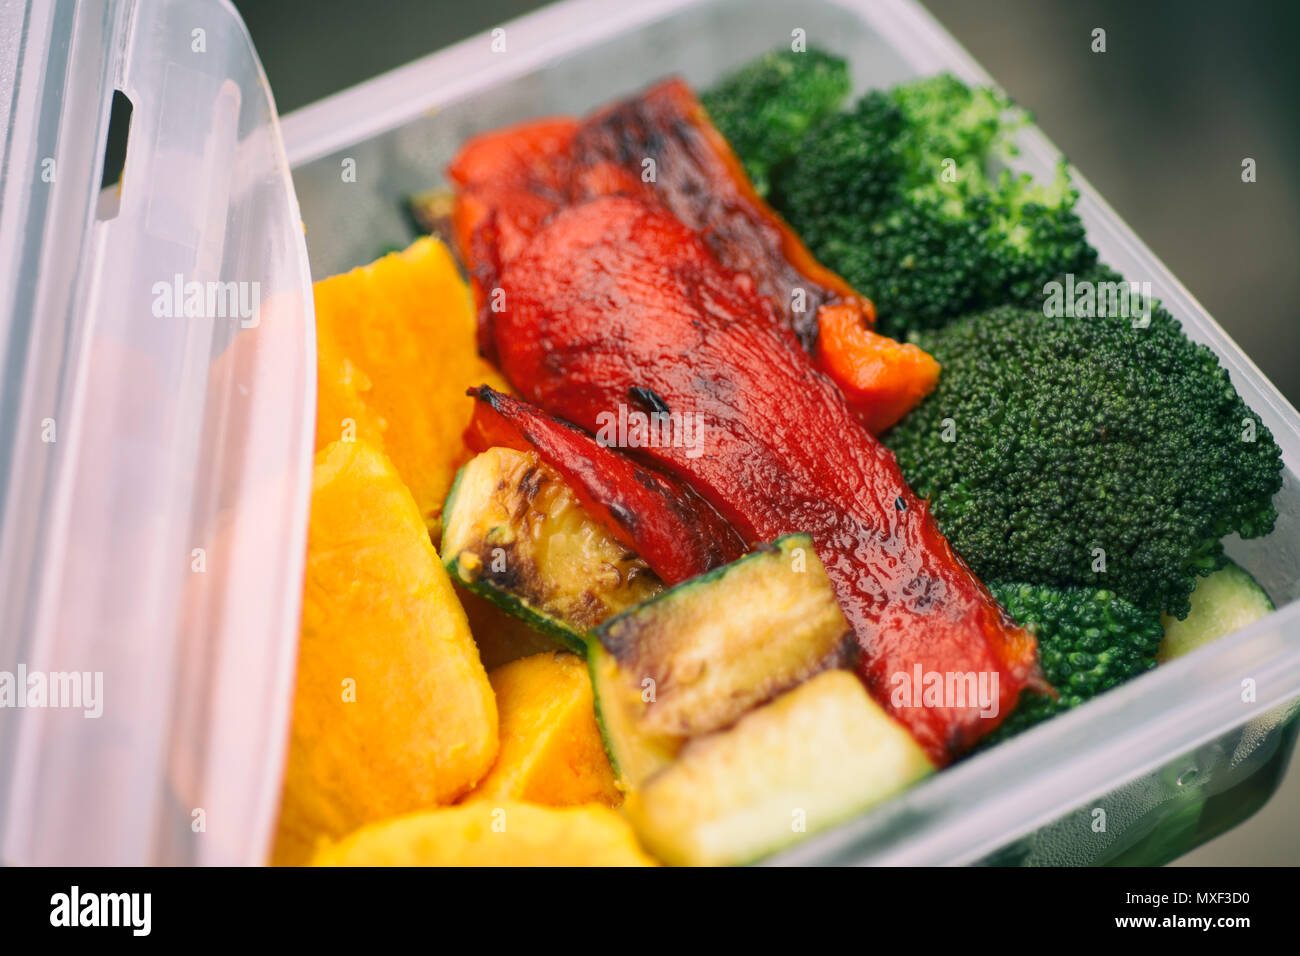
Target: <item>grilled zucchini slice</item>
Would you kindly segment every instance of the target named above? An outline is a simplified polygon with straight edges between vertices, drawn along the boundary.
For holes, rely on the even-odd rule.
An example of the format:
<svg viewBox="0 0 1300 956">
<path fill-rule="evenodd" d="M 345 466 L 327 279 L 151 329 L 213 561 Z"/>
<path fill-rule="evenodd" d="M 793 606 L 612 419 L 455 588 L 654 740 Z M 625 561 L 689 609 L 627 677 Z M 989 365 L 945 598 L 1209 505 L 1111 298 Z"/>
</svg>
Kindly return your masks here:
<svg viewBox="0 0 1300 956">
<path fill-rule="evenodd" d="M 640 727 L 637 718 L 645 705 L 645 689 L 632 686 L 614 658 L 604 650 L 599 641 L 592 639 L 589 644 L 588 657 L 598 725 L 620 789 L 630 790 L 672 762 L 684 742 L 682 737 L 649 733 Z"/>
<path fill-rule="evenodd" d="M 623 808 L 644 846 L 661 861 L 675 865 L 732 865 L 754 861 L 883 801 L 933 771 L 933 765 L 909 733 L 870 698 L 860 681 L 846 670 L 825 672 L 742 717 L 732 728 L 687 742 L 675 761 L 629 794 Z"/>
<path fill-rule="evenodd" d="M 807 534 L 794 534 L 763 546 L 733 563 L 683 583 L 604 622 L 593 636 L 616 662 L 618 673 L 601 680 L 607 688 L 616 677 L 623 682 L 623 696 L 646 701 L 629 716 L 641 732 L 655 737 L 692 737 L 733 724 L 742 714 L 824 670 L 846 664 L 856 646 L 825 571 Z"/>
<path fill-rule="evenodd" d="M 661 581 L 640 558 L 623 545 L 586 512 L 568 485 L 533 453 L 496 446 L 474 457 L 459 472 L 445 505 L 441 553 L 448 572 L 455 581 L 525 621 L 577 653 L 584 654 L 590 630 L 614 614 L 654 596 L 664 589 Z"/>
<path fill-rule="evenodd" d="M 1224 567 L 1199 580 L 1191 596 L 1191 611 L 1185 619 L 1179 620 L 1166 615 L 1163 619 L 1165 633 L 1156 658 L 1161 664 L 1175 659 L 1219 638 L 1236 632 L 1273 612 L 1274 606 L 1268 595 L 1249 573 L 1229 560 Z"/>
</svg>

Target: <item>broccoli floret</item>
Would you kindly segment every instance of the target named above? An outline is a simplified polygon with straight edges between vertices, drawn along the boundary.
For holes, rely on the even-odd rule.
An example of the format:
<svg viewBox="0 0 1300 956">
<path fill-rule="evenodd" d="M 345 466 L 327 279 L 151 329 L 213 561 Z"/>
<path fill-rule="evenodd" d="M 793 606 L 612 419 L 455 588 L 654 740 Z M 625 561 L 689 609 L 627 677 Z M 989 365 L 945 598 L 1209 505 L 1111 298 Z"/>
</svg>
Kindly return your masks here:
<svg viewBox="0 0 1300 956">
<path fill-rule="evenodd" d="M 1028 122 L 1028 116 L 997 91 L 982 87 L 970 87 L 947 73 L 895 86 L 886 94 L 889 101 L 898 107 L 903 117 L 905 134 L 897 143 L 905 161 L 906 178 L 903 184 L 905 190 L 939 191 L 956 193 L 964 189 L 980 189 L 985 186 L 988 163 L 995 159 L 1007 160 L 1015 154 L 1012 135 Z M 946 159 L 954 160 L 954 176 L 948 180 L 941 176 Z"/>
<path fill-rule="evenodd" d="M 1271 433 L 1241 399 L 1211 349 L 1188 340 L 1170 313 L 1155 304 L 1146 328 L 1126 317 L 1050 317 L 1040 308 L 999 307 L 911 337 L 943 366 L 938 388 L 884 438 L 916 493 L 929 497 L 936 520 L 956 549 L 985 581 L 1026 581 L 1107 588 L 1146 610 L 1186 616 L 1195 580 L 1225 563 L 1220 539 L 1233 531 L 1250 538 L 1269 533 L 1276 517 L 1271 499 L 1281 486 L 1281 456 Z M 1093 276 L 1115 276 L 1103 268 Z"/>
<path fill-rule="evenodd" d="M 880 332 L 902 339 L 909 328 L 941 326 L 957 314 L 977 309 L 985 303 L 985 276 L 990 258 L 986 238 L 987 223 L 978 216 L 954 217 L 941 214 L 933 201 L 897 204 L 887 216 L 836 232 L 832 223 L 826 240 L 810 246 L 821 261 L 838 271 L 850 284 L 870 297 L 876 305 Z M 801 234 L 817 235 L 811 227 Z"/>
<path fill-rule="evenodd" d="M 1053 184 L 1041 187 L 1026 175 L 1015 176 L 1004 170 L 990 205 L 989 254 L 982 306 L 1017 303 L 1038 306 L 1043 302 L 1043 288 L 1046 282 L 1065 273 L 1086 274 L 1097 266 L 1097 252 L 1087 241 L 1085 227 L 1074 210 L 1077 195 L 1062 165 Z"/>
<path fill-rule="evenodd" d="M 771 171 L 795 153 L 804 134 L 814 124 L 838 110 L 850 92 L 849 70 L 844 60 L 812 47 L 803 52 L 775 51 L 759 57 L 728 76 L 700 97 L 711 118 L 738 154 L 759 195 L 768 195 Z"/>
<path fill-rule="evenodd" d="M 840 241 L 846 251 L 861 246 L 851 241 L 862 225 L 876 221 L 885 210 L 895 205 L 909 160 L 898 145 L 904 129 L 903 112 L 882 92 L 871 92 L 859 99 L 851 111 L 826 119 L 802 142 L 800 152 L 778 176 L 778 191 L 772 200 L 783 210 L 810 249 Z M 843 219 L 851 219 L 860 225 L 847 237 L 836 225 Z"/>
<path fill-rule="evenodd" d="M 1076 706 L 1156 666 L 1156 653 L 1164 633 L 1158 614 L 1138 608 L 1112 592 L 1085 587 L 1057 588 L 1045 585 L 1007 584 L 992 586 L 991 592 L 1017 622 L 1036 634 L 1042 669 L 1059 696 L 1026 691 L 1015 709 L 996 730 L 985 739 L 985 745 L 995 743 Z"/>
<path fill-rule="evenodd" d="M 996 91 L 968 87 L 947 74 L 865 95 L 851 110 L 828 118 L 809 131 L 791 162 L 777 170 L 772 199 L 815 255 L 875 302 L 881 331 L 900 337 L 914 329 L 937 327 L 970 310 L 1021 301 L 1061 272 L 1085 272 L 1097 259 L 1074 208 L 1078 198 L 1063 167 L 1047 187 L 1005 169 L 994 176 L 992 166 L 1014 154 L 1013 135 L 1028 119 Z"/>
</svg>

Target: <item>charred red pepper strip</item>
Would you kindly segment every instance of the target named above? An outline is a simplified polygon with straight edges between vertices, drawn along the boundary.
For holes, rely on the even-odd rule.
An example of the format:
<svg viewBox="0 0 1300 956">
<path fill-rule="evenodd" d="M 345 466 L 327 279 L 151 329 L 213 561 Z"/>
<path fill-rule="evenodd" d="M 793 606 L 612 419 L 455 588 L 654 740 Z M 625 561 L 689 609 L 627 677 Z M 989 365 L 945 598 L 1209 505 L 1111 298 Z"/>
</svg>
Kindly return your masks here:
<svg viewBox="0 0 1300 956">
<path fill-rule="evenodd" d="M 740 162 L 688 85 L 679 78 L 672 78 L 595 113 L 582 124 L 571 144 L 571 162 L 580 169 L 607 162 L 637 174 L 634 178 L 639 185 L 646 160 L 654 161 L 654 182 L 641 187 L 698 234 L 724 267 L 754 278 L 759 292 L 772 300 L 782 318 L 795 330 L 805 347 L 811 349 L 818 335 L 818 314 L 823 305 L 837 302 L 852 308 L 869 328 L 874 322 L 873 303 L 857 294 L 842 278 L 819 263 L 789 226 L 755 191 Z M 601 194 L 590 189 L 573 194 L 574 202 Z"/>
<path fill-rule="evenodd" d="M 686 83 L 672 78 L 596 113 L 580 123 L 564 118 L 540 120 L 476 137 L 467 143 L 448 170 L 458 189 L 455 219 L 458 248 L 473 277 L 479 310 L 480 352 L 495 360 L 489 329 L 493 318 L 491 297 L 499 271 L 519 253 L 529 235 L 560 207 L 603 195 L 626 195 L 661 204 L 699 235 L 723 265 L 752 279 L 774 306 L 776 318 L 792 327 L 873 433 L 891 426 L 935 387 L 938 364 L 916 346 L 906 346 L 873 333 L 874 307 L 836 274 L 820 264 L 776 212 L 755 191 L 739 160 Z"/>
<path fill-rule="evenodd" d="M 755 192 L 740 162 L 688 86 L 679 79 L 669 79 L 632 98 L 615 103 L 580 123 L 568 117 L 554 117 L 520 124 L 471 138 L 448 167 L 448 176 L 458 187 L 453 226 L 462 258 L 486 291 L 495 285 L 495 272 L 514 258 L 529 235 L 560 207 L 605 195 L 635 195 L 647 201 L 661 202 L 683 222 L 700 233 L 723 265 L 752 277 L 810 350 L 816 340 L 818 311 L 824 303 L 840 302 L 852 307 L 869 328 L 874 322 L 874 307 L 836 274 L 820 264 L 774 210 Z M 655 162 L 653 182 L 642 179 L 646 159 Z"/>
<path fill-rule="evenodd" d="M 517 448 L 530 447 L 565 479 L 588 511 L 605 525 L 616 537 L 643 558 L 665 583 L 675 584 L 738 558 L 747 549 L 739 534 L 704 500 L 681 481 L 639 464 L 617 449 L 603 445 L 574 425 L 545 414 L 542 410 L 485 386 L 468 390 L 478 401 L 468 435 L 473 445 L 504 444 Z"/>
<path fill-rule="evenodd" d="M 568 156 L 580 123 L 571 117 L 553 117 L 523 123 L 476 136 L 466 142 L 448 168 L 448 176 L 458 188 L 453 227 L 461 252 L 471 250 L 473 233 L 494 215 L 500 216 L 497 257 L 507 262 L 527 239 L 554 210 L 568 203 L 569 185 Z"/>
<path fill-rule="evenodd" d="M 1016 627 L 946 541 L 924 505 L 906 485 L 893 456 L 856 419 L 836 385 L 818 371 L 789 328 L 762 318 L 769 301 L 718 262 L 695 234 L 661 208 L 616 196 L 559 211 L 500 276 L 507 303 L 494 328 L 503 371 L 516 388 L 547 411 L 594 431 L 634 388 L 673 412 L 703 415 L 703 453 L 670 441 L 641 451 L 702 494 L 750 543 L 797 531 L 810 532 L 863 652 L 859 672 L 876 699 L 906 725 L 937 763 L 945 763 L 1000 723 L 1026 686 L 1042 686 L 1033 635 Z M 896 698 L 895 689 L 932 675 L 981 674 L 996 698 L 996 713 L 983 714 L 977 702 L 913 706 Z"/>
<path fill-rule="evenodd" d="M 723 266 L 756 279 L 758 287 L 842 391 L 863 423 L 876 435 L 896 423 L 937 385 L 939 364 L 916 345 L 900 343 L 871 331 L 875 321 L 874 304 L 854 291 L 842 278 L 819 263 L 785 221 L 757 194 L 742 165 L 688 85 L 675 77 L 601 111 L 582 123 L 571 144 L 572 163 L 579 168 L 611 163 L 622 170 L 642 169 L 646 160 L 654 161 L 654 186 L 601 192 L 571 188 L 574 200 L 619 192 L 637 195 L 651 194 L 686 225 L 696 231 Z"/>
<path fill-rule="evenodd" d="M 501 265 L 511 259 L 551 213 L 568 202 L 567 156 L 579 122 L 566 116 L 527 122 L 477 136 L 466 142 L 446 172 L 457 188 L 452 224 L 456 245 L 469 275 L 479 309 L 479 351 L 491 359 L 491 296 Z"/>
<path fill-rule="evenodd" d="M 864 326 L 859 315 L 843 305 L 828 304 L 819 311 L 819 335 L 815 353 L 819 365 L 837 384 L 863 423 L 872 434 L 880 434 L 901 419 L 937 386 L 940 372 L 939 362 L 919 347 L 883 336 Z"/>
</svg>

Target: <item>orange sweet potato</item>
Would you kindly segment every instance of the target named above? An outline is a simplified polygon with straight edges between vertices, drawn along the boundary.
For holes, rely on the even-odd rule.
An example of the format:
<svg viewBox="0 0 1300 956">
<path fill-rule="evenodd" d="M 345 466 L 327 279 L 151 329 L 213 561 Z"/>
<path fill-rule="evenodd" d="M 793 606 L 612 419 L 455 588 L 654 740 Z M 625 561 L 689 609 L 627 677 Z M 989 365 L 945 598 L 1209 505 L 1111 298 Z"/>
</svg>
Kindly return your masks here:
<svg viewBox="0 0 1300 956">
<path fill-rule="evenodd" d="M 595 718 L 593 695 L 587 665 L 578 656 L 564 651 L 543 652 L 508 663 L 489 674 L 500 716 L 500 751 L 491 772 L 468 797 L 468 801 L 498 801 L 510 799 L 555 806 L 597 802 L 615 806 L 621 799 Z"/>
<path fill-rule="evenodd" d="M 474 405 L 464 393 L 468 387 L 484 383 L 506 388 L 499 375 L 475 351 L 475 320 L 468 291 L 446 246 L 433 238 L 423 238 L 405 250 L 315 284 L 318 366 L 317 450 L 336 440 L 354 438 L 366 441 L 387 454 L 413 495 L 426 526 L 437 538 L 442 506 L 457 469 L 470 456 L 462 438 Z"/>
<path fill-rule="evenodd" d="M 305 862 L 321 838 L 338 838 L 367 823 L 458 799 L 489 771 L 497 752 L 497 714 L 494 696 L 452 585 L 433 548 L 413 498 L 386 457 L 363 442 L 335 442 L 317 453 L 311 510 L 296 693 L 281 815 L 273 859 L 278 865 Z"/>
<path fill-rule="evenodd" d="M 641 850 L 631 829 L 615 811 L 600 805 L 553 808 L 508 802 L 497 804 L 477 803 L 416 813 L 370 825 L 336 843 L 324 847 L 313 857 L 313 866 L 651 866 L 656 863 Z"/>
</svg>

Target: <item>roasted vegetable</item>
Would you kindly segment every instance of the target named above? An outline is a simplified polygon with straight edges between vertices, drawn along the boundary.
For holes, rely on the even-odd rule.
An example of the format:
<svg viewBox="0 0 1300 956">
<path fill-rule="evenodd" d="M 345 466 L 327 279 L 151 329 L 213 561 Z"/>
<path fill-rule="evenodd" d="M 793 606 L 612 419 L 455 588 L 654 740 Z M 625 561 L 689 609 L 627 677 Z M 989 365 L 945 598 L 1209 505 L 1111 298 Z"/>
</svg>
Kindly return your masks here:
<svg viewBox="0 0 1300 956">
<path fill-rule="evenodd" d="M 442 505 L 457 469 L 470 456 L 462 438 L 474 403 L 463 394 L 468 386 L 485 382 L 504 387 L 497 373 L 475 354 L 473 304 L 448 250 L 436 240 L 422 239 L 408 249 L 352 271 L 317 282 L 314 287 L 318 359 L 317 450 L 334 441 L 364 441 L 386 453 L 409 488 L 431 533 L 440 534 Z"/>
<path fill-rule="evenodd" d="M 899 342 L 866 329 L 856 314 L 837 305 L 828 305 L 821 309 L 816 354 L 820 366 L 836 383 L 867 429 L 874 434 L 882 432 L 900 420 L 935 388 L 941 369 L 934 358 L 915 345 Z"/>
<path fill-rule="evenodd" d="M 790 162 L 777 175 L 772 200 L 816 255 L 874 301 L 882 332 L 902 338 L 915 329 L 938 327 L 967 312 L 1005 303 L 1041 304 L 1044 284 L 1065 272 L 1084 273 L 1098 261 L 1075 209 L 1077 196 L 1063 167 L 1050 185 L 994 168 L 1014 153 L 1013 135 L 1027 120 L 1002 94 L 941 75 L 866 94 L 851 110 L 829 118 L 808 131 Z"/>
<path fill-rule="evenodd" d="M 607 753 L 621 789 L 632 790 L 671 762 L 685 741 L 682 737 L 648 732 L 638 720 L 651 696 L 649 686 L 637 686 L 619 666 L 617 660 L 603 649 L 599 641 L 593 640 L 588 647 L 588 661 L 595 701 L 596 714 Z"/>
<path fill-rule="evenodd" d="M 410 814 L 367 826 L 336 842 L 321 848 L 312 861 L 314 866 L 429 866 L 433 867 L 484 866 L 523 867 L 648 866 L 656 865 L 640 848 L 632 831 L 615 811 L 600 805 L 554 808 L 504 801 L 471 804 Z"/>
<path fill-rule="evenodd" d="M 930 497 L 938 524 L 973 569 L 987 581 L 1024 581 L 1106 588 L 1146 609 L 1184 616 L 1196 578 L 1223 565 L 1221 537 L 1234 532 L 1250 538 L 1269 533 L 1276 517 L 1271 498 L 1281 488 L 1281 454 L 1266 425 L 1244 404 L 1212 350 L 1187 339 L 1177 322 L 1161 307 L 1152 310 L 1148 327 L 1120 315 L 1047 317 L 1040 311 L 1006 307 L 970 316 L 919 338 L 945 367 L 938 390 L 883 439 L 897 454 L 903 473 L 919 494 Z"/>
<path fill-rule="evenodd" d="M 567 195 L 565 159 L 578 126 L 574 119 L 563 117 L 535 120 L 480 135 L 466 141 L 446 172 L 456 187 L 452 226 L 460 258 L 467 268 L 479 308 L 477 339 L 481 355 L 495 362 L 489 325 L 498 272 L 557 207 L 558 198 Z"/>
<path fill-rule="evenodd" d="M 584 653 L 588 632 L 608 617 L 660 592 L 663 585 L 647 564 L 594 520 L 559 476 L 540 461 L 536 453 L 497 447 L 479 454 L 462 468 L 446 504 L 442 554 L 448 572 L 456 582 L 515 614 L 578 653 Z"/>
<path fill-rule="evenodd" d="M 674 584 L 736 559 L 745 549 L 744 541 L 724 518 L 685 483 L 638 463 L 616 448 L 602 443 L 570 423 L 544 414 L 537 408 L 484 386 L 471 392 L 480 399 L 474 414 L 471 440 L 477 444 L 483 440 L 499 441 L 533 451 L 569 485 L 588 515 L 602 524 L 614 537 L 635 551 L 665 583 Z"/>
<path fill-rule="evenodd" d="M 1140 609 L 1109 591 L 1085 587 L 1056 588 L 1044 585 L 1009 584 L 992 586 L 993 593 L 1018 623 L 1035 632 L 1043 671 L 1057 692 L 1053 695 L 1026 692 L 1013 713 L 985 741 L 990 744 L 1020 732 L 1048 718 L 1071 709 L 1156 666 L 1155 654 L 1163 633 L 1158 614 Z"/>
<path fill-rule="evenodd" d="M 579 656 L 559 651 L 542 653 L 509 663 L 489 674 L 499 713 L 499 755 L 487 777 L 464 799 L 471 801 L 517 800 L 549 806 L 601 803 L 613 806 L 622 801 L 594 716 L 592 688 L 586 664 Z"/>
<path fill-rule="evenodd" d="M 1180 620 L 1166 615 L 1163 620 L 1164 636 L 1158 649 L 1157 660 L 1164 663 L 1182 656 L 1205 644 L 1236 632 L 1265 617 L 1274 610 L 1274 605 L 1265 591 L 1251 575 L 1229 560 L 1221 569 L 1199 580 L 1190 598 L 1191 610 L 1186 619 Z"/>
<path fill-rule="evenodd" d="M 572 145 L 573 176 L 581 183 L 572 199 L 585 199 L 611 194 L 633 194 L 644 201 L 659 203 L 697 234 L 724 267 L 747 276 L 808 348 L 815 339 L 820 308 L 837 302 L 852 310 L 866 327 L 875 322 L 870 303 L 861 299 L 845 281 L 816 261 L 796 234 L 780 219 L 755 191 L 738 160 L 686 83 L 676 79 L 659 83 L 636 96 L 612 104 L 584 121 Z M 595 173 L 611 165 L 633 176 L 634 189 L 620 182 L 611 187 L 607 177 L 595 178 Z M 640 181 L 646 160 L 653 162 L 654 177 L 648 184 Z"/>
<path fill-rule="evenodd" d="M 594 637 L 614 659 L 631 695 L 651 687 L 650 698 L 632 718 L 643 733 L 656 736 L 694 736 L 726 727 L 749 710 L 820 671 L 853 663 L 851 629 L 837 603 L 833 589 L 807 535 L 788 535 L 724 567 L 681 584 L 659 596 L 611 618 L 598 628 Z"/>
<path fill-rule="evenodd" d="M 624 810 L 644 845 L 662 861 L 677 865 L 724 865 L 750 862 L 880 803 L 935 769 L 905 729 L 880 709 L 848 671 L 828 671 L 741 718 L 732 728 L 690 741 L 674 762 L 628 795 Z"/>
<path fill-rule="evenodd" d="M 778 50 L 762 55 L 722 79 L 700 98 L 712 121 L 744 162 L 744 167 L 758 194 L 765 197 L 769 194 L 772 170 L 780 167 L 800 150 L 804 134 L 817 122 L 835 113 L 850 93 L 851 84 L 846 61 L 813 47 L 804 51 Z"/>
<path fill-rule="evenodd" d="M 634 97 L 610 105 L 580 123 L 559 118 L 506 128 L 470 139 L 447 169 L 457 187 L 456 232 L 462 257 L 479 280 L 480 324 L 490 326 L 495 311 L 488 291 L 499 287 L 499 271 L 515 258 L 546 219 L 560 208 L 607 194 L 636 195 L 645 202 L 661 203 L 693 229 L 707 232 L 709 246 L 725 266 L 748 274 L 784 318 L 810 345 L 816 333 L 817 308 L 826 301 L 857 301 L 851 287 L 814 260 L 797 237 L 755 193 L 740 164 L 688 87 L 679 80 L 668 80 Z"/>
<path fill-rule="evenodd" d="M 414 500 L 387 458 L 362 442 L 336 442 L 318 452 L 313 483 L 297 679 L 283 799 L 274 856 L 277 865 L 305 862 L 320 838 L 339 838 L 363 824 L 457 799 L 486 774 L 497 753 L 497 713 L 493 694 L 451 584 L 435 553 Z"/>
<path fill-rule="evenodd" d="M 816 261 L 796 234 L 758 196 L 735 155 L 687 86 L 679 80 L 669 80 L 599 111 L 574 128 L 557 120 L 511 128 L 471 140 L 448 169 L 458 188 L 458 247 L 477 279 L 481 348 L 495 358 L 491 329 L 502 303 L 501 271 L 527 246 L 528 238 L 556 209 L 607 195 L 634 196 L 645 203 L 660 205 L 697 233 L 720 263 L 737 274 L 736 282 L 753 285 L 765 299 L 754 319 L 788 324 L 806 348 L 813 351 L 822 325 L 834 316 L 837 330 L 855 329 L 854 341 L 872 343 L 872 364 L 842 360 L 826 366 L 831 375 L 846 374 L 845 391 L 873 430 L 889 426 L 934 385 L 936 366 L 916 348 L 881 339 L 873 330 L 873 307 L 838 276 Z"/>
<path fill-rule="evenodd" d="M 560 211 L 500 276 L 506 304 L 493 323 L 503 371 L 521 394 L 551 413 L 592 431 L 631 394 L 653 394 L 657 405 L 672 412 L 698 414 L 707 423 L 702 452 L 671 441 L 637 450 L 641 456 L 693 486 L 752 544 L 799 531 L 809 532 L 862 649 L 860 672 L 877 699 L 889 707 L 889 682 L 920 664 L 927 671 L 997 673 L 1001 713 L 1009 712 L 1023 687 L 1039 683 L 1033 638 L 1014 626 L 944 539 L 921 501 L 906 487 L 892 455 L 857 422 L 838 389 L 816 370 L 789 330 L 765 320 L 758 295 L 720 267 L 695 234 L 658 208 L 627 197 L 610 197 Z M 968 702 L 941 707 L 908 707 L 897 714 L 938 763 L 949 759 L 996 725 Z M 655 567 L 648 550 L 634 539 L 635 549 Z"/>
</svg>

